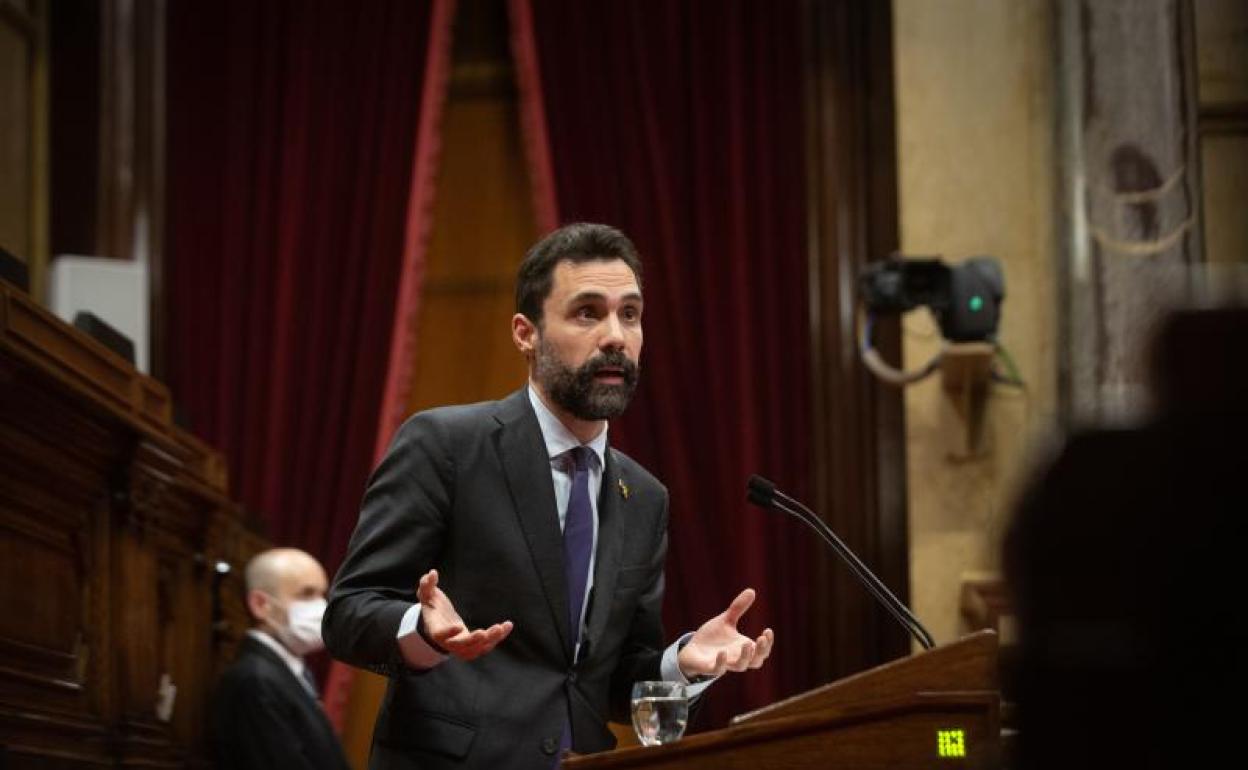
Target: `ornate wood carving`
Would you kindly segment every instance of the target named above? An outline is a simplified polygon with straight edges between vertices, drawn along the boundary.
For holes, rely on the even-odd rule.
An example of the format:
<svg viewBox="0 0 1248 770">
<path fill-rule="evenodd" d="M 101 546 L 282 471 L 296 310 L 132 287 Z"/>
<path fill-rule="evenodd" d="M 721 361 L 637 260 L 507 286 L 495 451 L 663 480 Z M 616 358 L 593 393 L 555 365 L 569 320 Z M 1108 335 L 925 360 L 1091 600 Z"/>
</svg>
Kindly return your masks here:
<svg viewBox="0 0 1248 770">
<path fill-rule="evenodd" d="M 216 453 L 172 425 L 169 392 L 99 344 L 49 314 L 14 287 L 0 281 L 0 753 L 10 766 L 204 766 L 204 728 L 210 686 L 246 622 L 234 593 L 224 595 L 216 564 L 230 564 L 237 575 L 248 557 L 263 546 L 226 495 L 225 465 Z M 161 685 L 167 680 L 177 687 L 171 712 L 159 708 Z"/>
</svg>

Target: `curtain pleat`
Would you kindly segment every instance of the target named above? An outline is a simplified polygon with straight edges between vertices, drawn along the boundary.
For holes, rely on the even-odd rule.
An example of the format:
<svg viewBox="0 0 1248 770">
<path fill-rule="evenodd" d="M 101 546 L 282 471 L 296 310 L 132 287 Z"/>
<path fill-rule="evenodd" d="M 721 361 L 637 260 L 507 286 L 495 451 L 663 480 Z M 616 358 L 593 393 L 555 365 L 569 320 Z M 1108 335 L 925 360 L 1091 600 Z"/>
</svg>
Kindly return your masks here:
<svg viewBox="0 0 1248 770">
<path fill-rule="evenodd" d="M 402 411 L 413 353 L 410 331 L 418 303 L 437 158 L 438 117 L 445 90 L 453 1 L 327 0 L 182 0 L 169 6 L 167 252 L 168 381 L 177 406 L 195 432 L 226 455 L 233 495 L 261 520 L 272 543 L 303 548 L 319 558 L 333 575 L 354 526 L 367 476 Z M 343 677 L 335 675 L 327 689 L 327 704 L 340 710 Z"/>
</svg>

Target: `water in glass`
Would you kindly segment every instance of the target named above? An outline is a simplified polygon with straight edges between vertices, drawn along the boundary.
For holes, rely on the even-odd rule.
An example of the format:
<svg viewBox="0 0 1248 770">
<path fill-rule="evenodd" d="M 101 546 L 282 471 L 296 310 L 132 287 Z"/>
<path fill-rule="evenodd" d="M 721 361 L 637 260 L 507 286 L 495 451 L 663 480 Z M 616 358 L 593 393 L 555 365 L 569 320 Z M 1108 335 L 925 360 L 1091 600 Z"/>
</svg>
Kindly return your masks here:
<svg viewBox="0 0 1248 770">
<path fill-rule="evenodd" d="M 646 746 L 673 743 L 682 736 L 688 720 L 688 701 L 682 684 L 670 682 L 639 682 L 634 687 L 631 707 L 633 726 L 641 743 Z"/>
</svg>

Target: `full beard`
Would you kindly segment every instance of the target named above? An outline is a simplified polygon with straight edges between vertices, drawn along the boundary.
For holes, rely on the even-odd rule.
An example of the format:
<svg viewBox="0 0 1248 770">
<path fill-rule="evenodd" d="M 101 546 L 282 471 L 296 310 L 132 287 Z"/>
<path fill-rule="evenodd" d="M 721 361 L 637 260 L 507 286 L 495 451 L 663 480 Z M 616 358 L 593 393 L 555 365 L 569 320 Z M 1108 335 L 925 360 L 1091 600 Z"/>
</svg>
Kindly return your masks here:
<svg viewBox="0 0 1248 770">
<path fill-rule="evenodd" d="M 620 416 L 627 408 L 639 379 L 639 366 L 619 350 L 598 354 L 575 369 L 564 364 L 544 340 L 539 340 L 536 350 L 534 377 L 545 393 L 556 405 L 578 419 L 588 421 L 610 419 Z M 616 384 L 596 381 L 595 374 L 604 368 L 620 370 L 622 382 Z"/>
</svg>

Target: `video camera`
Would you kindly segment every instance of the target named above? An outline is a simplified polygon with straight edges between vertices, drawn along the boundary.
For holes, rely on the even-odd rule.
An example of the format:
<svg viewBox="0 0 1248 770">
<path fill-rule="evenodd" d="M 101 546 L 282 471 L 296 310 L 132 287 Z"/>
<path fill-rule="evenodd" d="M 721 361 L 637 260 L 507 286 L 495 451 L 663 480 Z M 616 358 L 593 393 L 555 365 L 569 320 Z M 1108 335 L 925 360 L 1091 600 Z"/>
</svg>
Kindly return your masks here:
<svg viewBox="0 0 1248 770">
<path fill-rule="evenodd" d="M 860 275 L 859 284 L 860 297 L 867 312 L 872 315 L 905 313 L 920 306 L 927 306 L 935 317 L 945 339 L 954 342 L 990 341 L 995 337 L 1000 318 L 1000 308 L 1004 295 L 1004 280 L 999 261 L 991 256 L 973 257 L 951 267 L 937 258 L 905 259 L 894 257 L 869 264 Z"/>
</svg>

